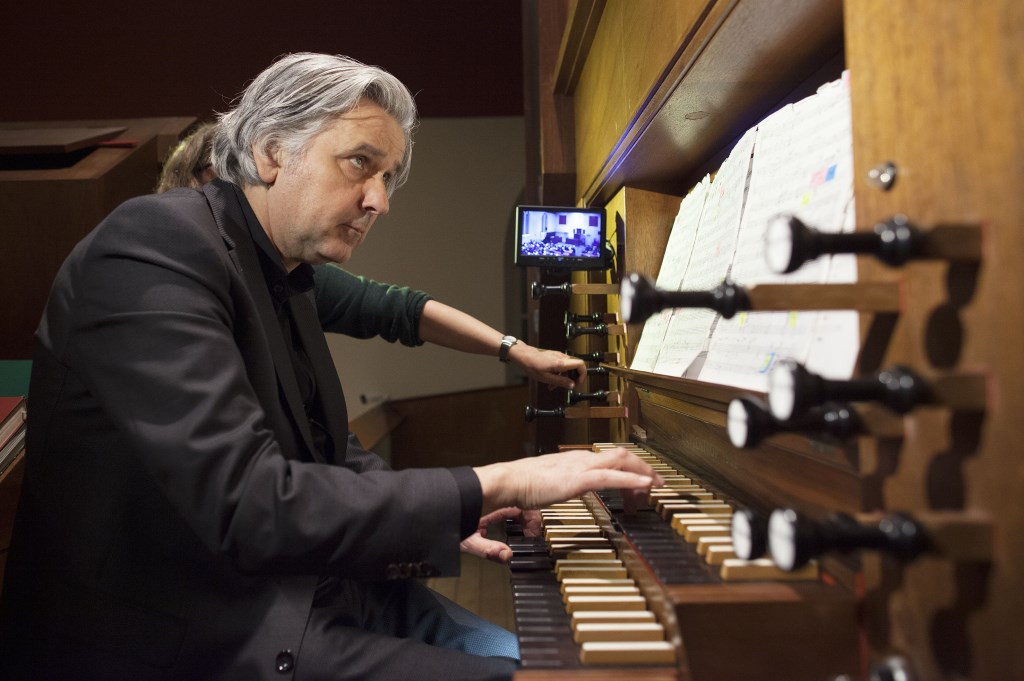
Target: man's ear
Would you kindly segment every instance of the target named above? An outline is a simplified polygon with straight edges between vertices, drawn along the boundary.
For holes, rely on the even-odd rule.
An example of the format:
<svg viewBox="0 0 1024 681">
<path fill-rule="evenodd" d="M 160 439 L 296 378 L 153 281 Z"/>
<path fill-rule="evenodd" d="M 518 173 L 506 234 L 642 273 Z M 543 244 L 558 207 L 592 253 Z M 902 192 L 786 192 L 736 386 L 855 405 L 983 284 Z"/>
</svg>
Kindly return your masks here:
<svg viewBox="0 0 1024 681">
<path fill-rule="evenodd" d="M 281 165 L 278 159 L 280 155 L 279 148 L 275 147 L 269 148 L 264 148 L 254 142 L 252 149 L 253 156 L 259 176 L 264 183 L 271 186 L 275 181 Z"/>
</svg>

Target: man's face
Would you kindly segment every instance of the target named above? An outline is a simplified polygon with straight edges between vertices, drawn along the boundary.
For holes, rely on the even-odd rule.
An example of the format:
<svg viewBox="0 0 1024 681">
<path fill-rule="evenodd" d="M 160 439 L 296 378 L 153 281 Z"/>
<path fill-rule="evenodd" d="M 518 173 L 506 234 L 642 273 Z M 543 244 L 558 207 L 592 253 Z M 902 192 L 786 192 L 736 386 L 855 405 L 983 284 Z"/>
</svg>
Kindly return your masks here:
<svg viewBox="0 0 1024 681">
<path fill-rule="evenodd" d="M 405 150 L 404 134 L 397 121 L 376 104 L 364 98 L 356 108 L 338 118 L 308 143 L 305 153 L 298 157 L 280 151 L 272 158 L 256 153 L 257 165 L 264 181 L 268 183 L 261 209 L 254 206 L 263 226 L 280 252 L 289 271 L 300 263 L 346 262 L 366 236 L 377 217 L 389 211 L 388 187 L 399 169 Z"/>
</svg>

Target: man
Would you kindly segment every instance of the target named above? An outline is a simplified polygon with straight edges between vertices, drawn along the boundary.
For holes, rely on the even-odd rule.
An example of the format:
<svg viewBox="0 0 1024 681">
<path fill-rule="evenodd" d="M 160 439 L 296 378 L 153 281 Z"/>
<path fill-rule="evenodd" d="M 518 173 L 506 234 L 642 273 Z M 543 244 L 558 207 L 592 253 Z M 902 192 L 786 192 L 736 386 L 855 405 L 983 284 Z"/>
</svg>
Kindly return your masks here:
<svg viewBox="0 0 1024 681">
<path fill-rule="evenodd" d="M 554 387 L 573 389 L 576 385 L 573 375 L 585 380 L 586 368 L 583 361 L 560 352 L 535 348 L 522 341 L 506 336 L 466 313 L 435 300 L 427 293 L 376 281 L 354 275 L 333 263 L 314 267 L 314 292 L 317 314 L 323 330 L 363 339 L 378 337 L 412 347 L 428 342 L 464 352 L 496 356 L 519 367 L 529 377 Z M 198 189 L 217 176 L 211 160 L 214 137 L 218 129 L 215 122 L 203 122 L 175 147 L 164 162 L 156 193 L 185 188 Z M 462 542 L 463 551 L 498 562 L 506 562 L 512 553 L 508 546 L 477 533 Z M 502 344 L 513 343 L 502 352 Z"/>
<path fill-rule="evenodd" d="M 175 192 L 131 200 L 117 209 L 74 249 L 58 274 L 38 332 L 31 384 L 26 470 L 0 612 L 0 657 L 4 674 L 16 679 L 507 679 L 515 666 L 502 659 L 462 653 L 465 629 L 447 609 L 406 577 L 454 573 L 458 568 L 458 543 L 475 532 L 480 517 L 508 507 L 535 508 L 597 488 L 618 486 L 639 496 L 660 479 L 651 468 L 622 449 L 604 454 L 570 452 L 470 468 L 390 471 L 348 435 L 343 398 L 309 295 L 312 263 L 344 262 L 388 207 L 389 196 L 408 172 L 415 113 L 410 93 L 388 73 L 338 56 L 299 54 L 282 58 L 253 81 L 234 110 L 223 117 L 212 155 L 218 179 L 199 192 Z"/>
</svg>

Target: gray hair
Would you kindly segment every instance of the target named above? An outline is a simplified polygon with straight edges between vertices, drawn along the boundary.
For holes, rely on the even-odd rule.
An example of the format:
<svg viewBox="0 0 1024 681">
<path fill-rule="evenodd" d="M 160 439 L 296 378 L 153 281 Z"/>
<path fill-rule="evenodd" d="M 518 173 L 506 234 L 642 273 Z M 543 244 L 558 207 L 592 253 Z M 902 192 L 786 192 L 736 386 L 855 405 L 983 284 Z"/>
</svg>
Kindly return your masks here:
<svg viewBox="0 0 1024 681">
<path fill-rule="evenodd" d="M 363 97 L 376 103 L 397 121 L 405 135 L 405 150 L 401 165 L 389 187 L 389 194 L 406 180 L 411 160 L 412 134 L 417 124 L 416 106 L 411 93 L 397 78 L 380 68 L 366 65 L 345 56 L 308 53 L 284 55 L 249 83 L 233 110 L 219 115 L 219 129 L 212 145 L 212 164 L 218 176 L 241 186 L 266 186 L 259 175 L 253 155 L 254 146 L 266 152 L 281 150 L 300 157 L 308 143 L 336 118 L 352 110 Z"/>
</svg>

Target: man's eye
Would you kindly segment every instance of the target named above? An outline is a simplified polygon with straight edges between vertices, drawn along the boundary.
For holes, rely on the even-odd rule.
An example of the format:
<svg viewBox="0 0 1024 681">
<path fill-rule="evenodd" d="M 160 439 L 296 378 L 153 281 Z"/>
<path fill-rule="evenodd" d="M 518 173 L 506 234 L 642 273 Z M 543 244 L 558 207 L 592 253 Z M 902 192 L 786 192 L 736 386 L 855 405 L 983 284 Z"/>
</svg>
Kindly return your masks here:
<svg viewBox="0 0 1024 681">
<path fill-rule="evenodd" d="M 359 155 L 361 156 L 355 156 L 351 158 L 351 161 L 357 168 L 362 169 L 366 166 L 367 162 L 367 157 Z"/>
</svg>

